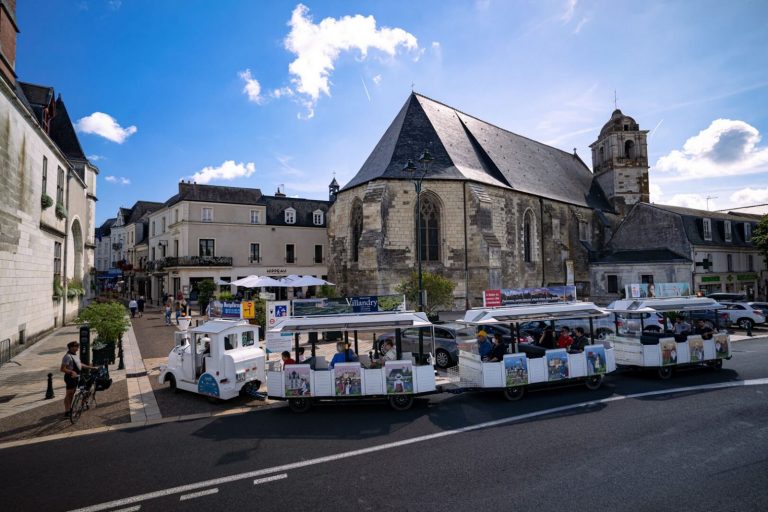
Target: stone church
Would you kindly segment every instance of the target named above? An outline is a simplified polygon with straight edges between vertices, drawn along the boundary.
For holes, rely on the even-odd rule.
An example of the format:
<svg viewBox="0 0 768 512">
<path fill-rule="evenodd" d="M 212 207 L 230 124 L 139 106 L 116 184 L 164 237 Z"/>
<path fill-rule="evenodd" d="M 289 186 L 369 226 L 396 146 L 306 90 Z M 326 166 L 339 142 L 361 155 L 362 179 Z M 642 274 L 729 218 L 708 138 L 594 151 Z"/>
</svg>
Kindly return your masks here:
<svg viewBox="0 0 768 512">
<path fill-rule="evenodd" d="M 590 257 L 603 248 L 626 212 L 636 203 L 649 201 L 646 134 L 634 120 L 616 109 L 593 145 L 593 170 L 578 156 L 516 134 L 416 93 L 412 93 L 357 174 L 341 189 L 335 181 L 329 186 L 333 205 L 329 212 L 329 278 L 346 295 L 393 293 L 397 285 L 416 269 L 420 251 L 423 271 L 440 274 L 456 283 L 453 308 L 458 309 L 482 305 L 482 292 L 487 289 L 573 284 L 581 298 L 590 297 Z M 429 163 L 417 161 L 426 149 L 433 159 Z M 414 181 L 423 177 L 419 202 Z M 406 170 L 409 160 L 416 161 L 416 170 Z M 417 250 L 418 228 L 421 232 L 421 251 Z"/>
</svg>

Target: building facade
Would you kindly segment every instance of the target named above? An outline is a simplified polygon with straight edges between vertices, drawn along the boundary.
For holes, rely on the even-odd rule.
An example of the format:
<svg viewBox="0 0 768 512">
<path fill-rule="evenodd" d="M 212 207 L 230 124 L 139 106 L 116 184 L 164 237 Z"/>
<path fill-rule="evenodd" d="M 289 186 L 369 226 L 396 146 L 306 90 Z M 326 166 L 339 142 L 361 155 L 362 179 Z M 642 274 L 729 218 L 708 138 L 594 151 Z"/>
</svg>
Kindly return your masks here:
<svg viewBox="0 0 768 512">
<path fill-rule="evenodd" d="M 620 211 L 648 197 L 645 134 L 633 120 L 623 136 L 633 136 L 634 149 L 626 163 L 617 156 L 612 166 L 606 156 L 595 176 L 578 156 L 514 134 L 414 92 L 410 97 L 355 177 L 335 194 L 328 229 L 331 259 L 328 277 L 347 295 L 390 293 L 417 268 L 420 254 L 423 271 L 440 274 L 456 283 L 453 309 L 482 305 L 483 290 L 510 287 L 533 287 L 565 284 L 576 285 L 579 297 L 590 296 L 590 256 L 606 244 L 621 219 Z M 416 160 L 426 148 L 434 160 L 416 167 L 416 172 L 404 170 L 409 160 Z M 600 135 L 604 145 L 614 138 L 614 116 Z M 417 197 L 413 180 L 421 180 L 421 194 Z M 626 119 L 619 111 L 617 119 Z M 422 242 L 418 249 L 419 231 Z"/>
<path fill-rule="evenodd" d="M 156 302 L 166 293 L 175 295 L 181 292 L 195 300 L 197 283 L 208 278 L 218 282 L 228 282 L 250 275 L 265 275 L 277 277 L 293 274 L 323 277 L 328 274 L 327 264 L 328 252 L 326 229 L 328 201 L 291 198 L 279 193 L 273 196 L 265 196 L 257 189 L 214 186 L 180 182 L 178 193 L 148 216 L 149 233 L 147 242 L 148 252 L 149 296 Z"/>
<path fill-rule="evenodd" d="M 83 152 L 61 96 L 57 98 L 53 88 L 18 81 L 15 71 L 16 36 L 15 2 L 3 0 L 0 4 L 0 147 L 0 178 L 3 184 L 0 188 L 0 342 L 18 345 L 38 336 L 76 316 L 85 295 L 92 292 L 95 241 L 94 234 L 97 168 L 88 161 Z"/>
</svg>

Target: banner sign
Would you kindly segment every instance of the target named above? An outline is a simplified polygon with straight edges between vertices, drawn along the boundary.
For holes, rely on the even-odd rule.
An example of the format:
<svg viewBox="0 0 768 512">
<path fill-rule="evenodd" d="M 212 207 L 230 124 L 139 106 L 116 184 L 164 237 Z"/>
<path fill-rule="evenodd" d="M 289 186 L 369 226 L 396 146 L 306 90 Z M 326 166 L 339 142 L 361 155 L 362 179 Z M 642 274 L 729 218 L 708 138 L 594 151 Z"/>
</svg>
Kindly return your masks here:
<svg viewBox="0 0 768 512">
<path fill-rule="evenodd" d="M 495 290 L 485 290 L 483 295 L 484 303 L 484 307 L 497 307 L 508 305 L 527 303 L 571 302 L 576 300 L 576 286 L 557 286 L 533 288 L 514 288 Z"/>
<path fill-rule="evenodd" d="M 211 318 L 234 319 L 242 319 L 241 310 L 241 306 L 240 302 L 231 302 L 213 301 L 209 303 L 208 310 L 208 316 Z"/>
<path fill-rule="evenodd" d="M 650 284 L 644 283 L 637 283 L 626 285 L 625 290 L 626 298 L 655 298 L 691 296 L 690 285 L 684 282 L 676 283 L 654 283 Z"/>
<path fill-rule="evenodd" d="M 361 313 L 392 311 L 406 311 L 405 295 L 380 295 L 378 296 L 368 296 L 337 298 L 303 299 L 293 300 L 293 316 L 304 316 Z"/>
</svg>

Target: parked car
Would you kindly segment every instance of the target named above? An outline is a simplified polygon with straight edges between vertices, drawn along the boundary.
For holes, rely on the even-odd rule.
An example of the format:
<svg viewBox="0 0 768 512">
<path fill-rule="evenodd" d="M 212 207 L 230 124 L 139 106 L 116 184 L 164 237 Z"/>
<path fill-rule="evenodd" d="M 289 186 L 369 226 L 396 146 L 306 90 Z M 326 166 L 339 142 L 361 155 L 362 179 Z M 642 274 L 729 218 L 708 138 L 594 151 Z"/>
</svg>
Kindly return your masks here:
<svg viewBox="0 0 768 512">
<path fill-rule="evenodd" d="M 725 310 L 729 317 L 730 323 L 738 325 L 741 329 L 751 329 L 756 324 L 760 324 L 765 323 L 766 317 L 761 309 L 755 309 L 750 303 L 742 302 L 725 302 L 721 301 L 721 304 L 725 305 L 727 309 Z"/>
<path fill-rule="evenodd" d="M 746 294 L 741 293 L 723 292 L 715 292 L 710 294 L 706 295 L 707 298 L 711 298 L 718 301 L 722 301 L 743 302 L 747 300 Z"/>
<path fill-rule="evenodd" d="M 768 320 L 768 302 L 748 302 L 746 303 L 752 307 L 752 308 L 756 310 L 760 310 L 762 313 L 764 317 L 765 315 L 767 322 Z"/>
<path fill-rule="evenodd" d="M 537 341 L 550 322 L 538 321 L 525 322 L 520 324 L 521 337 L 524 336 L 530 337 L 528 341 Z M 601 339 L 607 335 L 615 333 L 616 325 L 612 315 L 602 318 L 593 319 L 593 327 L 596 338 Z M 555 322 L 555 331 L 564 326 L 568 326 L 572 331 L 577 327 L 582 327 L 588 336 L 590 331 L 589 319 L 579 319 L 563 319 Z M 619 324 L 621 328 L 622 323 L 620 319 Z"/>
<path fill-rule="evenodd" d="M 423 328 L 423 345 L 425 353 L 434 352 L 435 363 L 438 367 L 444 369 L 457 364 L 459 355 L 458 342 L 470 341 L 476 338 L 476 329 L 455 323 L 447 323 L 434 325 L 435 347 L 432 346 L 432 339 L 430 328 Z M 402 330 L 401 337 L 402 351 L 417 353 L 419 342 L 419 328 L 411 328 Z M 377 337 L 377 343 L 380 351 L 384 342 L 388 340 L 395 341 L 395 332 L 387 332 Z"/>
</svg>

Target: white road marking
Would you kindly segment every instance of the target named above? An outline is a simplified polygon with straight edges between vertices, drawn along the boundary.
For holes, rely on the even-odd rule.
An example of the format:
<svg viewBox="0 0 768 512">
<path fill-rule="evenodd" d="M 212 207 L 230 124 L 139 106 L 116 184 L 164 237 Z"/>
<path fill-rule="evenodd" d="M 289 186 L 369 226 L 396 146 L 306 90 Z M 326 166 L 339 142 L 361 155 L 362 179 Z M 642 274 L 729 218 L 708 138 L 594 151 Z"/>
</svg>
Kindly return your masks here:
<svg viewBox="0 0 768 512">
<path fill-rule="evenodd" d="M 141 505 L 137 505 L 137 506 L 120 509 L 112 510 L 109 512 L 135 512 L 141 509 Z"/>
<path fill-rule="evenodd" d="M 500 419 L 464 427 L 370 447 L 302 461 L 204 481 L 147 493 L 78 509 L 70 512 L 96 512 L 179 493 L 243 480 L 302 468 L 414 444 L 472 431 L 504 425 L 534 418 L 586 407 L 627 399 L 651 396 L 750 386 L 764 385 L 768 384 L 768 377 L 750 380 L 701 385 L 615 396 L 602 399 L 572 404 Z"/>
<path fill-rule="evenodd" d="M 193 499 L 200 497 L 218 493 L 219 492 L 218 488 L 212 488 L 214 489 L 209 489 L 189 494 L 181 495 L 179 499 L 182 501 Z"/>
<path fill-rule="evenodd" d="M 287 473 L 283 473 L 283 474 L 276 475 L 264 478 L 259 479 L 255 479 L 253 482 L 254 485 L 257 485 L 273 481 L 284 479 L 288 477 Z"/>
</svg>

